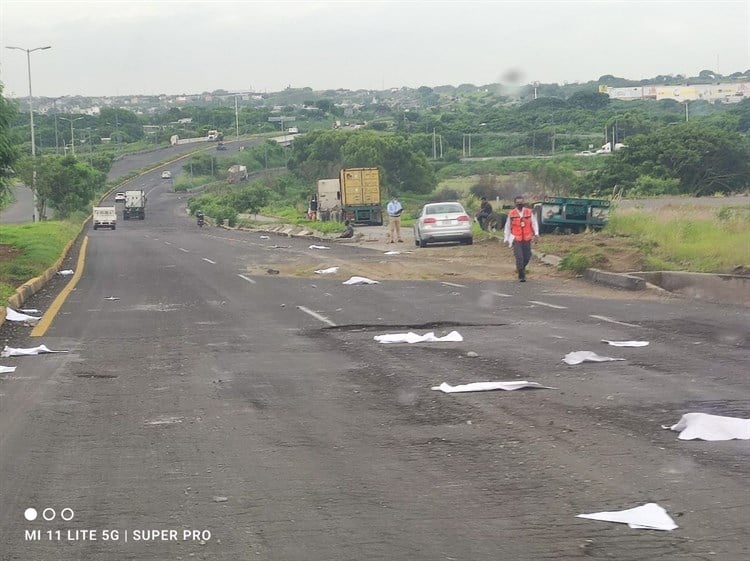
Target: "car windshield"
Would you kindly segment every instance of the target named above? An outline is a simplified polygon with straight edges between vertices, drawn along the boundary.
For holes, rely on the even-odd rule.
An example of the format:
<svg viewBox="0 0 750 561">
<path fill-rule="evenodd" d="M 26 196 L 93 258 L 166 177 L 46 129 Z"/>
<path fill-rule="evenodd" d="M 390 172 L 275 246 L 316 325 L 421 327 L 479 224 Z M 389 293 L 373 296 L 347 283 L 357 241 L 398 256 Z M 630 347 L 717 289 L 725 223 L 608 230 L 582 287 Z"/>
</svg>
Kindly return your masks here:
<svg viewBox="0 0 750 561">
<path fill-rule="evenodd" d="M 463 213 L 465 211 L 460 204 L 456 203 L 449 203 L 445 204 L 428 206 L 427 205 L 425 214 L 431 215 L 434 214 L 459 213 Z"/>
</svg>

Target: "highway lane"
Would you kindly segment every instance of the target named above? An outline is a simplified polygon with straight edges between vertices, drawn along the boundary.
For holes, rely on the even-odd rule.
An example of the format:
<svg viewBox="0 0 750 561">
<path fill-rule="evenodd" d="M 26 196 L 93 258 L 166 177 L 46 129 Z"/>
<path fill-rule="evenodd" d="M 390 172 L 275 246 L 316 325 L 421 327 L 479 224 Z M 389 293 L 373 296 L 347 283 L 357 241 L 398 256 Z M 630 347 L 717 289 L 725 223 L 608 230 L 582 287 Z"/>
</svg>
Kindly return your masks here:
<svg viewBox="0 0 750 561">
<path fill-rule="evenodd" d="M 211 228 L 198 229 L 184 211 L 184 198 L 154 176 L 141 181 L 150 192 L 147 220 L 122 223 L 116 231 L 90 231 L 86 267 L 82 279 L 41 341 L 12 332 L 12 346 L 46 344 L 72 353 L 10 360 L 20 368 L 0 383 L 1 530 L 7 559 L 342 559 L 555 559 L 596 558 L 743 559 L 747 553 L 746 442 L 684 442 L 660 428 L 692 410 L 749 417 L 747 313 L 730 307 L 609 292 L 604 298 L 579 282 L 485 282 L 389 281 L 373 286 L 343 286 L 339 277 L 269 275 L 264 269 L 294 265 L 302 273 L 331 262 L 377 264 L 385 256 L 369 250 L 331 244 L 328 251 L 309 250 L 310 241 Z M 633 507 L 651 500 L 664 505 L 681 527 L 673 533 L 651 532 L 574 518 L 576 514 Z M 447 395 L 429 390 L 434 384 L 529 378 L 556 389 L 520 392 Z M 68 528 L 129 531 L 129 543 L 69 539 L 33 542 L 24 539 L 24 530 Z M 411 329 L 462 332 L 464 342 L 427 345 L 378 345 L 373 335 Z M 138 529 L 211 531 L 210 539 L 133 541 Z M 72 522 L 25 522 L 21 515 L 27 506 L 74 509 Z M 567 367 L 559 361 L 570 350 L 591 350 L 628 361 Z M 603 346 L 602 339 L 648 339 L 652 345 L 637 350 Z M 408 268 L 410 255 L 396 257 Z"/>
</svg>

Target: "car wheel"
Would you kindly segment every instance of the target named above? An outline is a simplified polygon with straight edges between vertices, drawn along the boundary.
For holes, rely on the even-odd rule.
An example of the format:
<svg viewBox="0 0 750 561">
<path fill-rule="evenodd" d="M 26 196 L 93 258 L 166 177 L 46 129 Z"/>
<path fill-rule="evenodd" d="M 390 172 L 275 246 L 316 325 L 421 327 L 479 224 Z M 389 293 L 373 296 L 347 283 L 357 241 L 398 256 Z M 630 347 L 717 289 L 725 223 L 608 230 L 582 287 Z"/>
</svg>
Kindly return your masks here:
<svg viewBox="0 0 750 561">
<path fill-rule="evenodd" d="M 471 238 L 469 238 L 462 240 L 462 243 L 465 245 L 472 245 L 473 243 L 473 237 Z"/>
<path fill-rule="evenodd" d="M 427 247 L 427 243 L 426 240 L 420 238 L 418 242 L 419 247 L 421 248 L 425 248 Z"/>
<path fill-rule="evenodd" d="M 116 225 L 112 225 L 111 229 L 114 230 L 116 229 Z"/>
<path fill-rule="evenodd" d="M 93 230 L 97 230 L 98 227 L 96 226 L 98 225 L 94 225 L 93 228 Z"/>
</svg>

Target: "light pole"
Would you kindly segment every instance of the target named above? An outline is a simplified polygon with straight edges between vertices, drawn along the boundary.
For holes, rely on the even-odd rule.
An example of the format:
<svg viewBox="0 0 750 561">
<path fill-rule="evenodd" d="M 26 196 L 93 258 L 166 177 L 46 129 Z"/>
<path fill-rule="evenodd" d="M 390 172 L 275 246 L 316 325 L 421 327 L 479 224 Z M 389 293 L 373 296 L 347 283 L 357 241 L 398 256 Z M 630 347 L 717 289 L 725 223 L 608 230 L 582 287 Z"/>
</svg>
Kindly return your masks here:
<svg viewBox="0 0 750 561">
<path fill-rule="evenodd" d="M 31 188 L 33 197 L 33 204 L 32 221 L 37 222 L 37 212 L 36 179 L 35 158 L 36 154 L 34 125 L 33 114 L 33 108 L 32 85 L 31 74 L 30 53 L 35 51 L 51 49 L 51 46 L 38 47 L 33 49 L 28 49 L 12 46 L 6 46 L 6 48 L 26 52 L 27 56 L 27 62 L 29 89 L 29 104 L 30 122 L 31 138 L 32 160 L 32 184 Z"/>
<path fill-rule="evenodd" d="M 71 134 L 71 145 L 72 155 L 75 155 L 74 131 L 74 128 L 73 123 L 76 121 L 84 118 L 82 115 L 81 117 L 71 118 L 60 117 L 61 120 L 69 121 L 70 122 Z"/>
</svg>

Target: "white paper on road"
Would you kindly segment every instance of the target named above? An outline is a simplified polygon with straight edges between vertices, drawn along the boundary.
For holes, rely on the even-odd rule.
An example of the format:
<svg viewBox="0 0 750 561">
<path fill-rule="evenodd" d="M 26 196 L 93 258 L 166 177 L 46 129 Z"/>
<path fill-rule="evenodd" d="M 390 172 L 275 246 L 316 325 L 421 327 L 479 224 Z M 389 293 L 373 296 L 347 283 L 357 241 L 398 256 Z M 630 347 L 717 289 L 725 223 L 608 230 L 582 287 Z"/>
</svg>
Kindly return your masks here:
<svg viewBox="0 0 750 561">
<path fill-rule="evenodd" d="M 112 296 L 108 296 L 103 299 L 113 301 L 121 299 L 118 297 Z"/>
<path fill-rule="evenodd" d="M 69 270 L 59 270 L 57 274 L 64 276 L 66 276 L 73 275 L 75 271 L 67 269 Z"/>
<path fill-rule="evenodd" d="M 387 251 L 389 252 L 385 252 L 384 255 L 400 255 L 400 252 L 398 251 Z"/>
<path fill-rule="evenodd" d="M 383 343 L 408 343 L 410 344 L 422 342 L 458 342 L 463 341 L 463 337 L 457 331 L 453 331 L 442 337 L 437 337 L 432 331 L 423 335 L 419 335 L 413 332 L 378 335 L 374 336 L 374 340 Z"/>
<path fill-rule="evenodd" d="M 352 276 L 351 278 L 341 284 L 347 285 L 374 284 L 379 284 L 379 282 L 365 277 L 356 276 Z"/>
<path fill-rule="evenodd" d="M 15 372 L 16 368 L 17 367 L 13 367 L 1 366 L 0 364 L 0 374 L 9 373 Z"/>
<path fill-rule="evenodd" d="M 454 386 L 444 383 L 439 386 L 433 387 L 430 389 L 441 391 L 445 393 L 451 393 L 474 392 L 499 390 L 510 391 L 527 388 L 554 389 L 535 382 L 525 381 L 510 381 L 508 382 L 480 382 Z"/>
<path fill-rule="evenodd" d="M 575 351 L 567 354 L 562 360 L 569 365 L 576 365 L 585 362 L 597 362 L 620 361 L 626 360 L 623 358 L 616 358 L 600 356 L 591 351 Z"/>
<path fill-rule="evenodd" d="M 331 249 L 330 248 L 326 246 L 316 245 L 315 246 L 314 244 L 309 246 L 309 249 L 327 250 Z"/>
<path fill-rule="evenodd" d="M 602 340 L 602 342 L 606 343 L 612 346 L 619 347 L 641 347 L 648 346 L 650 343 L 647 341 L 638 341 L 634 340 L 630 341 L 620 341 Z"/>
<path fill-rule="evenodd" d="M 261 239 L 265 240 L 270 239 L 270 236 L 265 235 L 261 235 L 260 238 Z"/>
<path fill-rule="evenodd" d="M 6 319 L 10 321 L 19 322 L 35 322 L 42 318 L 33 316 L 21 313 L 16 311 L 11 308 L 6 308 Z"/>
<path fill-rule="evenodd" d="M 334 274 L 338 272 L 339 268 L 340 267 L 329 267 L 329 268 L 318 270 L 315 271 L 316 274 Z"/>
<path fill-rule="evenodd" d="M 38 309 L 34 308 L 22 308 L 18 310 L 18 311 L 22 313 L 29 314 L 37 314 L 42 312 Z"/>
<path fill-rule="evenodd" d="M 649 503 L 628 510 L 576 515 L 577 517 L 595 520 L 622 523 L 628 524 L 629 528 L 671 531 L 678 527 L 673 520 L 661 506 L 655 503 Z"/>
<path fill-rule="evenodd" d="M 13 348 L 5 346 L 4 350 L 0 353 L 0 357 L 23 356 L 30 356 L 49 353 L 67 353 L 67 350 L 52 350 L 43 345 L 37 347 L 27 348 Z"/>
<path fill-rule="evenodd" d="M 721 416 L 695 412 L 683 415 L 676 425 L 668 426 L 662 426 L 662 428 L 680 432 L 678 438 L 682 440 L 691 440 L 698 439 L 708 441 L 723 441 L 736 439 L 745 440 L 750 440 L 750 419 Z"/>
</svg>

